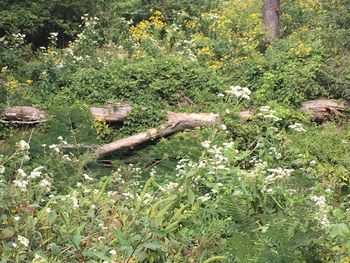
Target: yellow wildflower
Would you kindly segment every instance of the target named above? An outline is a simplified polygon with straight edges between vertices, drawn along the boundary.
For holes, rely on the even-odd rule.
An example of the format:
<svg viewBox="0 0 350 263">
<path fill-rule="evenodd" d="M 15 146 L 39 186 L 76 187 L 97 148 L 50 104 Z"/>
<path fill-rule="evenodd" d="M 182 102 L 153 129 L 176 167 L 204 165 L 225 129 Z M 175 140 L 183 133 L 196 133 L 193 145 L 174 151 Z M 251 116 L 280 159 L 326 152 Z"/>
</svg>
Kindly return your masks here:
<svg viewBox="0 0 350 263">
<path fill-rule="evenodd" d="M 7 78 L 7 82 L 5 84 L 5 88 L 8 92 L 12 92 L 13 91 L 17 88 L 19 84 L 18 80 L 17 80 L 12 76 L 8 76 Z"/>
<path fill-rule="evenodd" d="M 207 56 L 211 57 L 215 55 L 213 51 L 212 52 L 208 46 L 206 46 L 198 50 L 198 54 L 203 56 Z"/>
</svg>

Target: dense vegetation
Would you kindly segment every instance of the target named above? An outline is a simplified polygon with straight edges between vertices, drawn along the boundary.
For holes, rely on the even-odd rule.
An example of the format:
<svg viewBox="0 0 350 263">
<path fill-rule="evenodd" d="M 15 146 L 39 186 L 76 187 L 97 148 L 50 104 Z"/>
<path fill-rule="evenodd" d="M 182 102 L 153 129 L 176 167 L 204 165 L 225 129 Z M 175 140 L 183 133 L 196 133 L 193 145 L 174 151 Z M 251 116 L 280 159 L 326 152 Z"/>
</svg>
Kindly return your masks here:
<svg viewBox="0 0 350 263">
<path fill-rule="evenodd" d="M 48 112 L 48 122 L 33 126 L 0 124 L 0 253 L 2 262 L 293 262 L 350 262 L 350 207 L 349 203 L 350 145 L 350 128 L 344 116 L 319 125 L 299 110 L 302 101 L 318 98 L 350 100 L 350 5 L 348 0 L 282 0 L 280 38 L 269 42 L 262 21 L 262 0 L 209 1 L 133 0 L 90 1 L 64 0 L 57 1 L 3 0 L 0 4 L 0 109 L 15 105 L 33 105 Z M 215 127 L 204 127 L 174 135 L 135 149 L 120 152 L 101 161 L 89 150 L 66 151 L 62 148 L 66 143 L 103 144 L 155 127 L 164 121 L 167 111 L 198 112 L 215 112 L 220 114 L 223 123 Z M 101 120 L 93 120 L 89 111 L 90 105 L 103 105 L 112 101 L 128 103 L 134 108 L 122 125 L 115 127 Z M 239 118 L 237 113 L 248 108 L 254 114 L 249 120 Z"/>
</svg>

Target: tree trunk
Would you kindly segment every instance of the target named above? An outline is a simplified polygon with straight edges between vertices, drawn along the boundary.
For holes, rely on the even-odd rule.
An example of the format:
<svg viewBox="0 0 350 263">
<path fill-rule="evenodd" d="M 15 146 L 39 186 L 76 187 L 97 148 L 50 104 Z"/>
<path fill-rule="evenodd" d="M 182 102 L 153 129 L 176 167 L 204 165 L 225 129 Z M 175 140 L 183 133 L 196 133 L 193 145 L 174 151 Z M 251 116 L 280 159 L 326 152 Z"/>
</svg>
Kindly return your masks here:
<svg viewBox="0 0 350 263">
<path fill-rule="evenodd" d="M 267 37 L 269 40 L 273 40 L 277 38 L 278 38 L 279 33 L 280 19 L 280 0 L 264 0 L 263 15 L 263 22 L 267 30 Z"/>
</svg>

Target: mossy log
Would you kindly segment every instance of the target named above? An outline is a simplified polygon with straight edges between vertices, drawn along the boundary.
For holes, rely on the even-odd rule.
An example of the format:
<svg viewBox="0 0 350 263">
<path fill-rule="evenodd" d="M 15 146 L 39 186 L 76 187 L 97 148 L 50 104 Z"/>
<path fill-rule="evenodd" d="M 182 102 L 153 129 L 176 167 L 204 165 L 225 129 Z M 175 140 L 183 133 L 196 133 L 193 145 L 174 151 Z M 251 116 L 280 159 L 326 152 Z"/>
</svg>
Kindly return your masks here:
<svg viewBox="0 0 350 263">
<path fill-rule="evenodd" d="M 321 123 L 327 120 L 330 120 L 335 117 L 344 117 L 343 113 L 346 108 L 346 106 L 344 102 L 337 102 L 333 100 L 324 99 L 321 99 L 317 100 L 312 100 L 306 101 L 303 103 L 301 108 L 303 112 L 312 114 L 314 121 Z"/>
</svg>

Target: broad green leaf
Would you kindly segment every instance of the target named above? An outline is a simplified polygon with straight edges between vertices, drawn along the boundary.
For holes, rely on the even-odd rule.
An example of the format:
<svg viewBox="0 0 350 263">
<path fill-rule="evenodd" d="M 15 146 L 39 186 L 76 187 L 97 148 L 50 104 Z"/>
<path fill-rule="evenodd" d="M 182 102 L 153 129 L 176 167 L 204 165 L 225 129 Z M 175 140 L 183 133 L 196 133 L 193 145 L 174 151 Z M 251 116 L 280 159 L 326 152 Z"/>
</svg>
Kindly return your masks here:
<svg viewBox="0 0 350 263">
<path fill-rule="evenodd" d="M 145 247 L 152 250 L 157 250 L 161 248 L 162 247 L 162 243 L 158 241 L 151 241 L 153 242 L 148 242 L 144 244 L 144 248 Z"/>
</svg>

